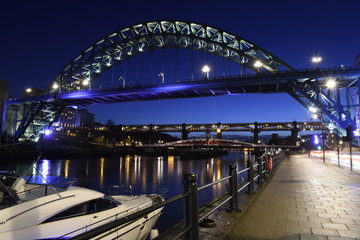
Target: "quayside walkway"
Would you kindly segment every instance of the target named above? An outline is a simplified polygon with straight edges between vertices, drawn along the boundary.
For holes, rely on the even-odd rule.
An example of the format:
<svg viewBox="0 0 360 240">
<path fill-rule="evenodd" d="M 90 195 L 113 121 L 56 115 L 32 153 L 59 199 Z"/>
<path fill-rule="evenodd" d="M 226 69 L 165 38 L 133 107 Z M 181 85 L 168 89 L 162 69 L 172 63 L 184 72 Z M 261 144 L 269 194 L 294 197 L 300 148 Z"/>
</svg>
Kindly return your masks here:
<svg viewBox="0 0 360 240">
<path fill-rule="evenodd" d="M 311 240 L 360 239 L 360 176 L 359 171 L 350 172 L 346 167 L 340 168 L 334 164 L 329 162 L 323 163 L 321 159 L 315 158 L 310 159 L 303 155 L 294 155 L 288 159 L 283 161 L 270 181 L 267 185 L 258 195 L 255 201 L 239 219 L 225 238 L 228 240 L 239 240 L 243 239 L 250 240 L 260 239 L 299 240 Z"/>
</svg>

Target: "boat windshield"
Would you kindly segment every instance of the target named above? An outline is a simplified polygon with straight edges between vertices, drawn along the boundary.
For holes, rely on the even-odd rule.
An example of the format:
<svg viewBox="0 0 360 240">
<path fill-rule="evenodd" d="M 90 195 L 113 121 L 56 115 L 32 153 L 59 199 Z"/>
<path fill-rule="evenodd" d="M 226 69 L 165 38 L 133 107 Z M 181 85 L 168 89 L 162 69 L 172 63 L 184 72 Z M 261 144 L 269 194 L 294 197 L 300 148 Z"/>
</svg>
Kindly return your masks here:
<svg viewBox="0 0 360 240">
<path fill-rule="evenodd" d="M 0 171 L 0 209 L 14 205 L 24 201 L 35 199 L 40 197 L 52 194 L 58 194 L 66 190 L 75 182 L 75 178 L 68 178 L 60 176 L 52 176 L 34 175 L 26 176 L 22 177 L 13 172 Z"/>
<path fill-rule="evenodd" d="M 76 180 L 75 178 L 69 178 L 61 176 L 39 175 L 28 175 L 30 176 L 25 176 L 23 177 L 27 184 L 47 185 L 51 185 L 56 188 L 61 188 L 66 189 L 72 185 Z"/>
</svg>

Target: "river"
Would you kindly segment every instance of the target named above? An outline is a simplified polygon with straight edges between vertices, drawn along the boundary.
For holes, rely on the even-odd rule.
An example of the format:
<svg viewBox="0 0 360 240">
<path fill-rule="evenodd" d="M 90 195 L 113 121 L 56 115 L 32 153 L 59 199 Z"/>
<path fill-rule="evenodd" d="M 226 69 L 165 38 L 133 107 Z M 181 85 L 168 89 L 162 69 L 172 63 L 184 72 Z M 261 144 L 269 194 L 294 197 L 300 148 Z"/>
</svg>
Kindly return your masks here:
<svg viewBox="0 0 360 240">
<path fill-rule="evenodd" d="M 234 163 L 238 165 L 238 170 L 245 167 L 248 155 L 243 152 L 237 151 L 231 151 L 226 155 L 219 157 L 198 159 L 181 158 L 178 156 L 161 156 L 153 157 L 149 156 L 131 155 L 120 157 L 109 157 L 78 159 L 61 159 L 57 160 L 45 159 L 39 160 L 36 165 L 37 171 L 44 175 L 48 175 L 72 177 L 77 179 L 75 185 L 93 189 L 107 194 L 110 186 L 118 185 L 121 193 L 128 194 L 157 193 L 161 194 L 166 198 L 170 198 L 183 192 L 183 174 L 193 172 L 198 175 L 198 185 L 199 187 L 229 175 L 229 164 Z M 166 207 L 163 212 L 156 225 L 160 232 L 168 228 L 183 219 L 183 201 L 180 200 Z M 224 184 L 218 184 L 214 186 L 199 192 L 199 200 L 200 206 L 225 193 L 225 188 Z M 32 162 L 23 162 L 10 161 L 8 162 L 2 162 L 2 170 L 14 170 L 21 175 L 25 174 L 32 164 Z M 34 173 L 36 172 L 33 168 L 29 173 Z"/>
</svg>

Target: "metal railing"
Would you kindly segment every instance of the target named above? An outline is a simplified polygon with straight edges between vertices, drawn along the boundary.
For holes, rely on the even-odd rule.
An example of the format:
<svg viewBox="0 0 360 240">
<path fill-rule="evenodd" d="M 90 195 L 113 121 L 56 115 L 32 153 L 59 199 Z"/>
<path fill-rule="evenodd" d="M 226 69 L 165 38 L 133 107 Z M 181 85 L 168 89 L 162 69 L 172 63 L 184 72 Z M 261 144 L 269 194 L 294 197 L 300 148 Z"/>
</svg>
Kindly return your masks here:
<svg viewBox="0 0 360 240">
<path fill-rule="evenodd" d="M 258 157 L 251 155 L 247 168 L 237 171 L 237 167 L 236 164 L 229 164 L 229 175 L 225 177 L 213 182 L 200 187 L 197 184 L 197 175 L 194 173 L 188 173 L 184 175 L 184 192 L 180 194 L 148 208 L 144 209 L 112 222 L 81 234 L 70 239 L 75 240 L 83 240 L 92 238 L 122 225 L 136 220 L 156 210 L 182 199 L 184 200 L 184 225 L 182 230 L 177 231 L 170 239 L 177 239 L 183 236 L 185 240 L 199 240 L 199 223 L 227 203 L 229 204 L 227 211 L 240 211 L 238 199 L 239 193 L 247 188 L 247 193 L 255 193 L 256 189 L 255 190 L 256 179 L 259 186 L 266 181 L 271 173 L 271 168 L 276 168 L 284 156 L 284 152 L 276 151 L 272 149 L 264 152 L 262 156 Z M 215 185 L 225 182 L 228 181 L 228 192 L 224 195 L 225 199 L 221 198 L 221 202 L 218 202 L 217 205 L 201 216 L 199 216 L 199 207 L 198 195 L 199 191 L 205 190 Z M 247 172 L 248 177 L 247 182 L 243 182 L 239 183 L 238 178 L 239 175 Z M 161 235 L 155 239 L 161 239 L 165 236 Z M 165 237 L 169 240 L 169 235 Z"/>
</svg>

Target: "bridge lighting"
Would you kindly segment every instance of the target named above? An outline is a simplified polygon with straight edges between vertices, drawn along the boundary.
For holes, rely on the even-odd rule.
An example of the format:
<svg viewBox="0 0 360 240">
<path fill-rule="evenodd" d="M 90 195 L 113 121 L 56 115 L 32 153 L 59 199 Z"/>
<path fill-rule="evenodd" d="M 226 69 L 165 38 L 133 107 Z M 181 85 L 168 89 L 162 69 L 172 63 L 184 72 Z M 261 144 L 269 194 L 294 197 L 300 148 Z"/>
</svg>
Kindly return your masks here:
<svg viewBox="0 0 360 240">
<path fill-rule="evenodd" d="M 161 77 L 161 83 L 164 84 L 164 74 L 165 73 L 161 72 L 157 75 L 160 77 Z"/>
<path fill-rule="evenodd" d="M 314 107 L 309 107 L 309 111 L 313 113 L 316 113 L 317 111 L 318 110 Z"/>
<path fill-rule="evenodd" d="M 28 93 L 31 93 L 32 91 L 32 89 L 30 88 L 26 88 L 26 90 L 24 90 Z"/>
<path fill-rule="evenodd" d="M 52 87 L 54 89 L 58 89 L 59 87 L 60 86 L 56 83 L 54 83 Z"/>
<path fill-rule="evenodd" d="M 327 88 L 332 89 L 336 87 L 336 81 L 334 79 L 330 78 L 326 83 Z"/>
<path fill-rule="evenodd" d="M 257 60 L 256 62 L 255 60 L 254 67 L 259 68 L 263 66 L 261 65 L 263 65 L 261 61 Z"/>
<path fill-rule="evenodd" d="M 83 81 L 82 84 L 85 86 L 89 85 L 89 79 L 88 81 L 87 79 Z"/>
<path fill-rule="evenodd" d="M 209 78 L 209 73 L 211 69 L 210 68 L 208 65 L 204 65 L 202 69 L 202 72 L 206 74 L 206 78 Z"/>
<path fill-rule="evenodd" d="M 318 56 L 314 56 L 312 59 L 312 62 L 317 64 L 321 62 L 322 61 L 322 57 Z"/>
</svg>

